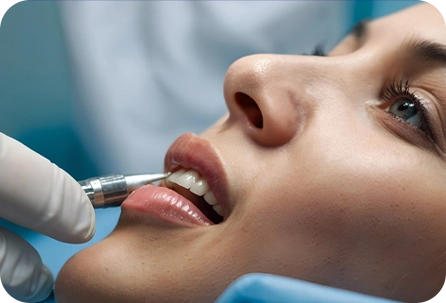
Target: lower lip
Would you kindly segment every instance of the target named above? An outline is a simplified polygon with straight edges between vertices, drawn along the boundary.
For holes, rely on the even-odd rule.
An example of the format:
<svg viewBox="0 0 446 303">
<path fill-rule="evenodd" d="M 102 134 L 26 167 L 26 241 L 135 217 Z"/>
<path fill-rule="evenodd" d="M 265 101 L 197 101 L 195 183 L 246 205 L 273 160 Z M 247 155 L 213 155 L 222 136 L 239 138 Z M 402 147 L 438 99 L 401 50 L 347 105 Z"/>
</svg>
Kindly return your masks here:
<svg viewBox="0 0 446 303">
<path fill-rule="evenodd" d="M 192 202 L 175 192 L 167 188 L 152 185 L 148 185 L 135 191 L 125 200 L 121 206 L 123 212 L 127 209 L 137 211 L 152 217 L 158 218 L 166 222 L 178 225 L 189 226 L 203 226 L 214 225 Z"/>
</svg>

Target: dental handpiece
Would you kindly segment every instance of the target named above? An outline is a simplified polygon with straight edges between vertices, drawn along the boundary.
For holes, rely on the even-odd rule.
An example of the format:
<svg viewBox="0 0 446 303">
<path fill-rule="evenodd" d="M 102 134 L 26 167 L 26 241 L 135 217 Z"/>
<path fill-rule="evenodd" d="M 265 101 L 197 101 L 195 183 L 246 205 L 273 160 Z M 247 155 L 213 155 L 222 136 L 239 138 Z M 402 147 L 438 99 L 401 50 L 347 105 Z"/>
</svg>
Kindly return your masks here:
<svg viewBox="0 0 446 303">
<path fill-rule="evenodd" d="M 161 173 L 157 174 L 145 174 L 127 175 L 117 174 L 107 175 L 91 178 L 78 182 L 89 198 L 94 208 L 100 208 L 114 206 L 120 206 L 122 203 L 133 191 L 150 183 L 164 179 L 168 177 L 170 173 Z"/>
</svg>

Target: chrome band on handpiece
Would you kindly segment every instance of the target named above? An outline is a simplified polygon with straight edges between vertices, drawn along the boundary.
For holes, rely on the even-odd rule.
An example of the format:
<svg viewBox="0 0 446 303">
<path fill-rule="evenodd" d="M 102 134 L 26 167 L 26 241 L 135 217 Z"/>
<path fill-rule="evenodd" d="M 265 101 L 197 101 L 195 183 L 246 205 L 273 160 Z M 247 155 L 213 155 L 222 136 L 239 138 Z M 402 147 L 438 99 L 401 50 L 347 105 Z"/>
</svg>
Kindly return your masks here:
<svg viewBox="0 0 446 303">
<path fill-rule="evenodd" d="M 168 177 L 170 173 L 163 173 L 159 174 L 148 174 L 130 175 L 114 174 L 91 178 L 79 182 L 79 183 L 95 208 L 114 206 L 120 206 L 130 193 L 139 188 L 150 183 L 164 179 Z"/>
</svg>

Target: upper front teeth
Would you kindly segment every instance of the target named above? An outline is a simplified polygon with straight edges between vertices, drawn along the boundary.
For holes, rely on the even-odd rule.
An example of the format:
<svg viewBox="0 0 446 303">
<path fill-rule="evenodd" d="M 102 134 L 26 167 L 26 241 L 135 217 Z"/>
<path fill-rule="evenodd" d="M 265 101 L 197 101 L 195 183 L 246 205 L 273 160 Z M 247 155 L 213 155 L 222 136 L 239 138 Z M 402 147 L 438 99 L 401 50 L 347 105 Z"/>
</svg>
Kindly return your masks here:
<svg viewBox="0 0 446 303">
<path fill-rule="evenodd" d="M 166 185 L 169 187 L 173 187 L 174 183 L 189 190 L 193 193 L 198 196 L 203 196 L 204 200 L 213 207 L 214 211 L 216 211 L 220 216 L 224 216 L 220 205 L 218 204 L 216 199 L 213 193 L 210 189 L 207 181 L 201 177 L 200 177 L 198 172 L 192 169 L 187 170 L 183 168 L 170 175 L 166 180 Z"/>
</svg>

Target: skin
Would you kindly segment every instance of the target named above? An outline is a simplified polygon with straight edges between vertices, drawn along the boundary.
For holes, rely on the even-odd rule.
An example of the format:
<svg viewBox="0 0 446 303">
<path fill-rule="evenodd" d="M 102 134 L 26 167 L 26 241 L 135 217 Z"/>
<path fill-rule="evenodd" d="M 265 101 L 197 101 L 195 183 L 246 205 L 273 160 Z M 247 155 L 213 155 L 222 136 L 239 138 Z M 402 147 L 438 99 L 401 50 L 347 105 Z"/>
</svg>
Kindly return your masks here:
<svg viewBox="0 0 446 303">
<path fill-rule="evenodd" d="M 411 37 L 446 44 L 445 23 L 440 13 L 430 4 L 422 4 L 370 23 L 370 28 L 360 41 L 349 35 L 327 57 L 280 55 L 257 55 L 241 58 L 230 67 L 225 78 L 224 92 L 229 114 L 202 135 L 218 151 L 228 179 L 228 197 L 234 208 L 222 224 L 208 227 L 184 228 L 132 215 L 121 217 L 116 230 L 105 240 L 80 252 L 67 262 L 57 278 L 55 290 L 57 302 L 211 302 L 236 278 L 248 272 L 264 272 L 293 277 L 335 287 L 403 301 L 420 302 L 434 297 L 443 286 L 446 270 L 446 139 L 444 110 L 446 106 L 446 67 L 429 61 L 412 58 L 400 50 Z M 411 92 L 416 91 L 425 101 L 435 143 L 415 127 L 387 113 L 389 106 L 406 94 L 383 102 L 383 92 L 390 81 L 402 78 L 412 80 Z M 256 103 L 248 106 L 243 97 Z"/>
</svg>

